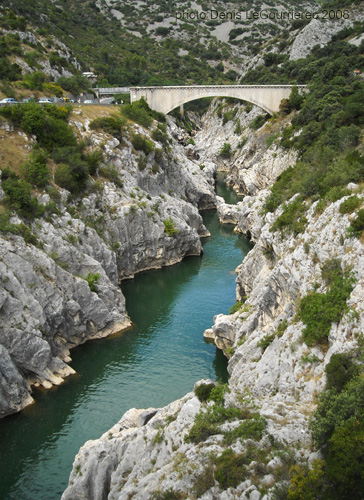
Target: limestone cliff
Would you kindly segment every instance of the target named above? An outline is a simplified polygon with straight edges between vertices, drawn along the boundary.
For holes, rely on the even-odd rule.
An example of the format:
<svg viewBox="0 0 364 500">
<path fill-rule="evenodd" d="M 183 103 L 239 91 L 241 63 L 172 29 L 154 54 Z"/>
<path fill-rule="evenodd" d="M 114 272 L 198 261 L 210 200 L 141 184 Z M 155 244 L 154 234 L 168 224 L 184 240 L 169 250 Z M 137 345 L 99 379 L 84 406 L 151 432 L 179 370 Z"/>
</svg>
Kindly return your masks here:
<svg viewBox="0 0 364 500">
<path fill-rule="evenodd" d="M 32 237 L 26 242 L 22 236 L 3 231 L 0 240 L 0 417 L 18 411 L 31 402 L 31 384 L 41 384 L 46 388 L 62 382 L 64 377 L 74 372 L 69 365 L 69 349 L 90 339 L 102 337 L 121 331 L 130 325 L 123 296 L 118 286 L 120 280 L 133 277 L 135 273 L 176 263 L 187 255 L 199 255 L 202 251 L 200 236 L 208 234 L 197 209 L 215 206 L 215 195 L 212 187 L 214 170 L 213 165 L 203 171 L 185 156 L 183 147 L 172 137 L 179 133 L 172 121 L 169 126 L 170 152 L 162 151 L 162 145 L 153 142 L 154 150 L 140 162 L 140 155 L 133 147 L 127 133 L 121 142 L 103 132 L 89 130 L 90 119 L 83 113 L 79 112 L 71 119 L 80 137 L 87 140 L 91 150 L 102 148 L 103 156 L 99 177 L 92 181 L 87 193 L 81 198 L 72 198 L 66 190 L 60 190 L 57 199 L 58 212 L 46 219 L 35 219 L 30 226 Z M 135 124 L 129 131 L 149 137 L 148 132 Z M 45 205 L 51 200 L 49 194 L 39 194 L 39 202 Z M 116 182 L 111 181 L 101 173 L 112 171 Z M 22 222 L 14 213 L 9 222 L 14 225 Z M 98 277 L 97 284 L 86 282 L 94 276 Z M 0 183 L 0 199 L 4 196 Z M 167 221 L 173 230 L 168 232 Z M 5 124 L 9 133 L 13 129 Z"/>
<path fill-rule="evenodd" d="M 255 245 L 238 269 L 237 299 L 241 300 L 233 314 L 215 316 L 213 327 L 204 333 L 229 355 L 230 381 L 223 398 L 218 392 L 206 404 L 197 390 L 161 409 L 129 410 L 117 424 L 99 439 L 85 444 L 76 456 L 68 487 L 61 500 L 93 499 L 124 500 L 131 498 L 142 500 L 167 497 L 212 500 L 255 499 L 269 500 L 289 480 L 289 466 L 296 461 L 311 462 L 318 455 L 313 450 L 308 424 L 317 402 L 317 396 L 325 384 L 325 367 L 333 354 L 355 348 L 363 326 L 363 247 L 359 240 L 347 237 L 350 216 L 339 213 L 339 207 L 343 199 L 331 204 L 324 210 L 319 210 L 315 201 L 308 209 L 306 230 L 295 236 L 288 232 L 272 231 L 272 225 L 282 211 L 265 214 L 262 209 L 268 191 L 258 190 L 236 206 L 226 206 L 221 198 L 217 200 L 221 219 L 236 223 L 236 229 L 253 237 Z M 332 325 L 326 346 L 307 346 L 302 337 L 304 325 L 296 316 L 299 299 L 314 290 L 324 291 L 326 286 L 320 270 L 325 261 L 338 258 L 343 269 L 349 269 L 357 279 L 348 302 L 349 309 L 338 323 Z M 266 144 L 261 143 L 256 159 L 258 164 L 253 163 L 253 171 L 260 172 L 260 162 L 273 162 L 277 148 L 267 151 Z M 224 475 L 224 467 L 230 467 L 230 484 Z M 357 186 L 351 184 L 350 188 L 363 198 Z M 212 381 L 201 381 L 197 385 L 209 385 Z M 236 476 L 231 479 L 233 467 L 237 467 Z"/>
</svg>

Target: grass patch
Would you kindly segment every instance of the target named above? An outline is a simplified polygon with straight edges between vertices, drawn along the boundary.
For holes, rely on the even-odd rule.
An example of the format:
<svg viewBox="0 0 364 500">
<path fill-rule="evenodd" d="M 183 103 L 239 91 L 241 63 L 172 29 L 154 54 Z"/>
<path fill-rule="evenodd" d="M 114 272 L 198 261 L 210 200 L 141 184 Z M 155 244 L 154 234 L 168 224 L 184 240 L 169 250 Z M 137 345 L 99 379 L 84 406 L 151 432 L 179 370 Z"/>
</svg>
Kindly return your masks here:
<svg viewBox="0 0 364 500">
<path fill-rule="evenodd" d="M 172 218 L 170 216 L 169 218 L 163 221 L 164 225 L 164 231 L 168 236 L 173 237 L 177 235 L 179 231 L 178 230 Z"/>
</svg>

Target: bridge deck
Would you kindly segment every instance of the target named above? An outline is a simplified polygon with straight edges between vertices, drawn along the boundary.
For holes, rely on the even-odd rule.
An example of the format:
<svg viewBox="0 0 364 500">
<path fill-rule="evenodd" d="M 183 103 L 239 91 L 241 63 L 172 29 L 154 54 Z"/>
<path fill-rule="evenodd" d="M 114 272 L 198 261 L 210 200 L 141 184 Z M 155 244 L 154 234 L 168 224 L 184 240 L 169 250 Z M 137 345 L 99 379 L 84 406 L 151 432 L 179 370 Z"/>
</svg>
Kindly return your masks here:
<svg viewBox="0 0 364 500">
<path fill-rule="evenodd" d="M 143 97 L 152 109 L 167 114 L 173 109 L 187 102 L 205 97 L 212 97 L 216 96 L 237 98 L 243 100 L 248 101 L 260 107 L 268 113 L 272 114 L 279 111 L 281 100 L 289 98 L 293 85 L 286 84 L 280 85 L 202 85 L 168 86 L 131 87 L 130 90 L 131 103 Z M 296 85 L 301 93 L 306 89 L 306 85 Z"/>
</svg>

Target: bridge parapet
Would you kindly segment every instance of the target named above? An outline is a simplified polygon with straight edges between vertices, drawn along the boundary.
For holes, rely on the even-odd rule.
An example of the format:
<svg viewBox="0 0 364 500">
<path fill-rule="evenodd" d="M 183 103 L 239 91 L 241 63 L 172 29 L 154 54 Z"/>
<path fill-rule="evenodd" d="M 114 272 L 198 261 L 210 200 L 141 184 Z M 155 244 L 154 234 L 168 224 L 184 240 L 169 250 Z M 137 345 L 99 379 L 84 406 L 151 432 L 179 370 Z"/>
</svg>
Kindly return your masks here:
<svg viewBox="0 0 364 500">
<path fill-rule="evenodd" d="M 131 103 L 144 97 L 150 107 L 155 110 L 166 114 L 175 108 L 187 102 L 204 97 L 233 97 L 250 102 L 264 109 L 267 113 L 272 114 L 279 111 L 279 106 L 282 100 L 289 98 L 293 85 L 193 85 L 189 86 L 165 86 L 143 87 L 134 87 L 130 88 Z M 296 85 L 301 93 L 307 88 L 305 85 Z"/>
<path fill-rule="evenodd" d="M 115 94 L 125 94 L 130 92 L 130 88 L 128 87 L 111 87 L 109 88 L 97 88 L 93 89 L 97 95 L 98 97 L 102 95 L 106 95 L 111 96 Z"/>
</svg>

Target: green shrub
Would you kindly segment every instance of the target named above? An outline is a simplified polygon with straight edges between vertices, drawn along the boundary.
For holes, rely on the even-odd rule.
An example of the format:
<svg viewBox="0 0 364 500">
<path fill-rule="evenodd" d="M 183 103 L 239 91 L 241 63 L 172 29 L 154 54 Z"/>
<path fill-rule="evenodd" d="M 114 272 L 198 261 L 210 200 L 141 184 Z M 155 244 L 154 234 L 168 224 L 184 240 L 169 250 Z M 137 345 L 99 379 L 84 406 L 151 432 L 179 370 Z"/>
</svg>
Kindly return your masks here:
<svg viewBox="0 0 364 500">
<path fill-rule="evenodd" d="M 143 98 L 131 104 L 122 105 L 120 109 L 122 114 L 131 120 L 141 125 L 146 128 L 148 128 L 152 125 L 153 121 L 153 116 L 154 114 L 144 99 Z"/>
<path fill-rule="evenodd" d="M 237 146 L 237 148 L 241 149 L 246 143 L 248 139 L 247 137 L 242 137 Z"/>
<path fill-rule="evenodd" d="M 268 137 L 266 139 L 266 144 L 267 148 L 271 148 L 270 147 L 275 141 L 279 135 L 279 131 L 278 133 L 272 134 Z"/>
<path fill-rule="evenodd" d="M 182 500 L 185 498 L 182 494 L 182 493 L 175 491 L 171 488 L 163 492 L 159 491 L 155 491 L 151 493 L 150 500 Z"/>
<path fill-rule="evenodd" d="M 279 338 L 283 336 L 284 333 L 288 326 L 288 321 L 287 319 L 283 319 L 279 324 L 276 331 L 276 334 Z"/>
<path fill-rule="evenodd" d="M 74 134 L 73 130 L 65 121 L 49 116 L 43 129 L 41 133 L 37 137 L 38 143 L 48 151 L 53 152 L 55 148 L 60 147 L 75 147 L 77 144 L 77 139 Z"/>
<path fill-rule="evenodd" d="M 333 202 L 337 201 L 343 197 L 348 195 L 349 193 L 348 189 L 344 188 L 340 186 L 334 186 L 327 192 L 324 198 L 325 199 L 330 201 Z"/>
<path fill-rule="evenodd" d="M 73 245 L 77 243 L 78 239 L 74 234 L 70 234 L 67 236 L 67 240 Z"/>
<path fill-rule="evenodd" d="M 30 190 L 30 185 L 26 182 L 17 178 L 17 176 L 12 175 L 8 178 L 4 180 L 4 173 L 3 178 L 2 187 L 4 191 L 6 196 L 5 200 L 9 205 L 17 210 L 28 209 L 30 206 L 32 195 L 31 197 Z"/>
<path fill-rule="evenodd" d="M 118 115 L 113 115 L 106 117 L 101 117 L 97 118 L 90 123 L 90 129 L 95 130 L 101 129 L 122 141 L 122 135 L 125 127 L 126 121 L 124 118 Z"/>
<path fill-rule="evenodd" d="M 24 83 L 27 88 L 31 90 L 37 90 L 42 91 L 43 89 L 43 84 L 47 81 L 47 77 L 44 73 L 39 71 L 36 71 L 31 73 L 24 76 Z M 35 52 L 31 53 L 28 53 L 28 61 L 32 66 L 36 62 L 35 59 L 36 59 L 38 54 Z M 30 57 L 30 54 L 34 54 L 35 57 L 33 58 Z M 25 58 L 26 60 L 26 55 Z"/>
<path fill-rule="evenodd" d="M 0 212 L 0 232 L 8 232 L 14 234 L 18 234 L 18 230 L 17 225 L 13 224 L 10 223 L 11 213 L 11 212 L 12 211 L 8 210 L 4 212 Z"/>
<path fill-rule="evenodd" d="M 327 365 L 325 369 L 326 377 L 326 390 L 334 389 L 339 392 L 343 390 L 350 380 L 357 376 L 359 372 L 359 368 L 353 361 L 352 357 L 347 353 L 336 353 L 331 356 L 330 361 Z"/>
<path fill-rule="evenodd" d="M 339 210 L 341 214 L 346 214 L 351 213 L 357 209 L 362 204 L 362 200 L 355 195 L 348 197 L 344 202 L 341 203 Z"/>
<path fill-rule="evenodd" d="M 192 489 L 194 496 L 193 498 L 199 498 L 207 491 L 215 485 L 213 470 L 212 459 L 210 459 L 204 467 L 198 471 L 198 475 L 193 479 L 194 484 Z"/>
<path fill-rule="evenodd" d="M 69 115 L 70 109 L 66 107 L 59 107 L 53 104 L 42 106 L 33 102 L 20 105 L 11 106 L 0 108 L 0 114 L 11 120 L 14 125 L 23 129 L 28 134 L 36 136 L 39 145 L 48 151 L 53 151 L 58 147 L 71 146 L 75 147 L 77 144 L 77 140 L 72 128 L 67 124 L 66 119 Z"/>
<path fill-rule="evenodd" d="M 249 125 L 249 129 L 250 128 L 254 130 L 257 130 L 263 126 L 267 118 L 267 115 L 257 115 L 259 116 L 255 117 Z"/>
<path fill-rule="evenodd" d="M 26 181 L 18 179 L 16 175 L 5 169 L 4 168 L 2 176 L 2 188 L 5 194 L 5 203 L 10 207 L 16 210 L 19 214 L 29 218 L 42 214 L 42 208 L 39 204 L 36 198 L 32 197 L 30 186 Z"/>
<path fill-rule="evenodd" d="M 271 228 L 271 231 L 277 231 L 275 230 L 292 232 L 295 236 L 300 233 L 303 232 L 307 223 L 307 219 L 305 216 L 306 207 L 303 202 L 302 198 L 298 198 L 288 204 L 284 204 L 282 214 L 276 219 Z"/>
<path fill-rule="evenodd" d="M 364 228 L 364 209 L 360 209 L 357 213 L 357 217 L 353 220 L 351 222 L 349 229 L 351 229 L 354 235 L 358 235 L 359 236 L 362 232 Z"/>
<path fill-rule="evenodd" d="M 363 414 L 360 416 L 354 415 L 344 421 L 341 425 L 336 427 L 334 432 L 329 441 L 327 457 L 326 456 L 327 470 L 327 476 L 332 484 L 333 498 L 345 499 L 350 498 L 354 498 L 358 499 L 363 498 L 364 484 L 364 431 Z"/>
<path fill-rule="evenodd" d="M 301 357 L 300 364 L 303 365 L 307 363 L 313 364 L 314 363 L 320 362 L 320 359 L 315 355 L 303 354 Z"/>
<path fill-rule="evenodd" d="M 209 401 L 213 401 L 217 404 L 221 406 L 224 405 L 225 397 L 225 393 L 230 392 L 229 388 L 227 384 L 221 384 L 223 385 L 218 385 L 212 388 L 209 398 Z"/>
<path fill-rule="evenodd" d="M 263 352 L 267 349 L 267 348 L 273 341 L 276 335 L 275 333 L 271 334 L 268 334 L 263 337 L 259 342 L 258 340 L 257 346 L 262 348 Z"/>
<path fill-rule="evenodd" d="M 224 144 L 220 150 L 219 153 L 219 155 L 225 158 L 229 158 L 231 155 L 231 145 L 228 143 L 224 143 Z"/>
<path fill-rule="evenodd" d="M 138 169 L 141 171 L 145 170 L 145 169 L 147 165 L 147 159 L 145 155 L 143 154 L 141 154 L 138 159 L 137 165 L 138 163 Z"/>
<path fill-rule="evenodd" d="M 99 168 L 99 174 L 113 182 L 114 182 L 115 185 L 119 187 L 123 187 L 123 181 L 124 180 L 120 179 L 119 173 L 115 166 L 113 165 L 106 165 Z"/>
<path fill-rule="evenodd" d="M 31 154 L 29 158 L 22 167 L 22 172 L 24 177 L 26 181 L 38 187 L 42 187 L 46 186 L 50 178 L 50 173 L 49 169 L 46 164 L 46 157 L 45 153 L 39 150 L 34 150 Z"/>
<path fill-rule="evenodd" d="M 303 332 L 303 337 L 306 344 L 310 346 L 317 342 L 325 340 L 329 335 L 332 323 L 337 323 L 347 309 L 346 302 L 350 296 L 355 280 L 352 275 L 345 275 L 335 262 L 330 264 L 327 274 L 330 283 L 330 287 L 327 293 L 312 292 L 301 299 L 299 307 L 299 313 L 300 317 L 306 326 Z"/>
<path fill-rule="evenodd" d="M 237 408 L 225 408 L 215 403 L 214 405 L 203 409 L 196 415 L 194 424 L 185 438 L 186 442 L 198 443 L 206 440 L 210 436 L 219 433 L 219 424 L 242 417 L 242 411 Z"/>
<path fill-rule="evenodd" d="M 226 489 L 230 487 L 235 487 L 239 484 L 244 481 L 247 476 L 246 459 L 245 455 L 234 453 L 232 449 L 227 449 L 222 454 L 222 455 L 215 460 L 215 478 L 218 482 L 221 489 Z"/>
<path fill-rule="evenodd" d="M 320 448 L 325 459 L 322 469 L 324 472 L 325 488 L 324 494 L 318 495 L 314 498 L 322 499 L 345 500 L 349 498 L 362 498 L 364 483 L 364 379 L 361 366 L 353 364 L 351 356 L 347 353 L 334 354 L 326 368 L 327 378 L 327 388 L 320 396 L 318 406 L 310 425 L 315 444 Z M 307 497 L 291 496 L 295 500 Z M 297 488 L 297 484 L 293 484 L 293 489 Z"/>
<path fill-rule="evenodd" d="M 0 109 L 0 113 L 13 122 L 15 126 L 21 127 L 25 133 L 39 137 L 43 131 L 46 121 L 46 113 L 44 108 L 36 103 L 27 103 L 22 105 L 2 108 Z"/>
<path fill-rule="evenodd" d="M 154 149 L 154 145 L 152 141 L 149 140 L 144 138 L 143 136 L 139 134 L 135 134 L 132 139 L 132 144 L 135 149 L 139 151 L 143 151 L 147 156 Z"/>
<path fill-rule="evenodd" d="M 169 236 L 173 237 L 178 234 L 179 231 L 178 230 L 172 218 L 170 217 L 162 222 L 164 222 L 164 232 Z"/>
<path fill-rule="evenodd" d="M 32 233 L 29 227 L 22 223 L 20 224 L 16 225 L 18 234 L 22 236 L 23 237 L 25 242 L 37 246 L 39 242 L 38 241 L 37 237 Z"/>
<path fill-rule="evenodd" d="M 331 498 L 327 496 L 328 491 L 328 483 L 326 475 L 326 465 L 324 461 L 315 459 L 312 464 L 312 470 L 305 466 L 297 465 L 293 465 L 290 469 L 290 484 L 288 492 L 286 496 L 287 500 L 316 500 L 328 498 Z"/>
<path fill-rule="evenodd" d="M 234 442 L 238 439 L 251 439 L 257 441 L 261 440 L 263 436 L 264 431 L 266 427 L 266 420 L 258 414 L 246 419 L 240 423 L 238 427 L 225 433 L 225 440 L 228 444 L 232 444 Z"/>
<path fill-rule="evenodd" d="M 194 392 L 196 396 L 199 400 L 201 402 L 205 402 L 209 399 L 211 391 L 215 386 L 216 385 L 212 383 L 210 384 L 201 384 L 194 389 Z"/>
<path fill-rule="evenodd" d="M 310 426 L 314 440 L 317 446 L 321 448 L 326 446 L 333 434 L 336 428 L 340 428 L 344 421 L 354 416 L 358 420 L 362 420 L 364 416 L 364 379 L 362 374 L 349 382 L 340 393 L 333 389 L 323 392 L 320 396 L 318 407 Z"/>
<path fill-rule="evenodd" d="M 151 135 L 153 140 L 160 143 L 164 145 L 168 144 L 169 138 L 168 139 L 168 134 L 166 132 L 166 128 L 165 124 L 158 124 L 157 128 L 153 130 Z"/>
<path fill-rule="evenodd" d="M 79 164 L 71 164 L 73 165 L 62 164 L 62 163 L 58 165 L 55 171 L 54 180 L 56 184 L 72 193 L 80 193 L 85 187 L 88 175 L 87 171 L 87 167 L 85 163 L 79 162 Z"/>
<path fill-rule="evenodd" d="M 309 346 L 327 339 L 330 332 L 332 323 L 337 323 L 341 318 L 346 309 L 346 302 L 349 297 L 353 287 L 349 281 L 338 283 L 326 294 L 314 292 L 309 294 L 301 299 L 299 314 L 306 326 L 303 332 L 303 336 L 305 343 Z"/>
<path fill-rule="evenodd" d="M 88 167 L 88 171 L 90 175 L 95 175 L 96 171 L 100 164 L 103 160 L 103 152 L 101 149 L 97 149 L 87 154 L 84 154 L 84 158 L 86 162 Z"/>
<path fill-rule="evenodd" d="M 162 149 L 158 148 L 156 148 L 154 152 L 154 159 L 157 164 L 160 164 L 162 160 L 163 156 L 163 152 Z"/>
<path fill-rule="evenodd" d="M 0 232 L 8 232 L 14 234 L 21 235 L 24 239 L 26 243 L 29 243 L 34 245 L 38 245 L 38 240 L 36 236 L 32 233 L 29 227 L 22 223 L 20 224 L 10 224 L 9 219 L 10 221 L 11 213 L 9 210 L 5 212 L 0 214 Z"/>
<path fill-rule="evenodd" d="M 89 272 L 85 278 L 84 278 L 87 282 L 91 291 L 94 292 L 96 292 L 96 285 L 98 282 L 100 277 L 100 273 L 93 273 Z"/>
<path fill-rule="evenodd" d="M 333 259 L 329 259 L 325 261 L 321 268 L 321 274 L 326 286 L 330 286 L 334 281 L 337 277 L 341 277 L 343 276 L 343 272 L 341 267 L 341 263 L 340 259 L 334 258 Z"/>
<path fill-rule="evenodd" d="M 233 314 L 238 311 L 239 311 L 242 306 L 244 305 L 244 301 L 237 301 L 234 305 L 229 308 L 229 314 Z"/>
<path fill-rule="evenodd" d="M 222 124 L 224 125 L 229 121 L 233 120 L 236 114 L 237 110 L 232 109 L 228 109 L 223 115 L 223 119 Z"/>
<path fill-rule="evenodd" d="M 70 77 L 62 77 L 58 78 L 57 83 L 60 87 L 74 95 L 78 95 L 82 92 L 88 90 L 89 84 L 88 79 L 79 74 L 77 74 Z"/>
</svg>

